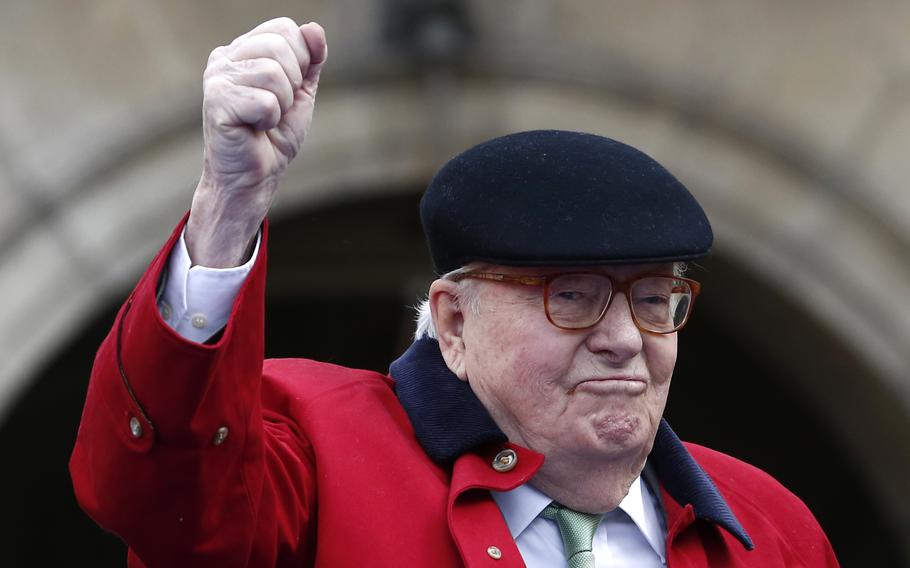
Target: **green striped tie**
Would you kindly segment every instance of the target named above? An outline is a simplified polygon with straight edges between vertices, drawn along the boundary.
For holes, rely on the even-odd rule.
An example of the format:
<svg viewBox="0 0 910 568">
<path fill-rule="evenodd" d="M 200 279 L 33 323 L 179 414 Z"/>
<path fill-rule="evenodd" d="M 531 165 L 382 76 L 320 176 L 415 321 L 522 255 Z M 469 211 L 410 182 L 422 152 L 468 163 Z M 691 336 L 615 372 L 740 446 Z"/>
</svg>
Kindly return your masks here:
<svg viewBox="0 0 910 568">
<path fill-rule="evenodd" d="M 541 512 L 540 517 L 557 521 L 564 545 L 569 568 L 595 568 L 595 562 L 592 550 L 593 537 L 597 528 L 603 517 L 603 514 L 589 514 L 576 511 L 565 507 L 553 501 Z"/>
</svg>

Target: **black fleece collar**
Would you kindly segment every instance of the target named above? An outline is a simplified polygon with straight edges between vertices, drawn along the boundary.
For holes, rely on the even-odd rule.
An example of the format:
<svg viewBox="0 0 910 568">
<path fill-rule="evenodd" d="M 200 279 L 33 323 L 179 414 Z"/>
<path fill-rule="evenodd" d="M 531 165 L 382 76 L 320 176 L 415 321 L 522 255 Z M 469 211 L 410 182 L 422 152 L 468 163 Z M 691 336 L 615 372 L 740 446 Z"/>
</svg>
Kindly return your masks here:
<svg viewBox="0 0 910 568">
<path fill-rule="evenodd" d="M 417 439 L 431 459 L 441 464 L 450 464 L 463 454 L 491 443 L 504 443 L 508 438 L 495 423 L 467 383 L 460 380 L 448 369 L 441 355 L 437 342 L 429 338 L 423 338 L 414 342 L 405 353 L 390 365 L 390 374 L 396 382 L 396 393 L 414 428 Z M 666 421 L 662 419 L 649 460 L 654 464 L 661 482 L 672 497 L 680 504 L 692 504 L 697 517 L 720 525 L 732 534 L 749 550 L 754 548 L 752 541 L 706 473 L 696 462 Z"/>
<path fill-rule="evenodd" d="M 414 428 L 418 440 L 428 455 L 436 462 L 450 464 L 463 454 L 490 443 L 502 443 L 507 441 L 507 437 L 496 424 L 466 382 L 460 380 L 450 371 L 441 355 L 437 341 L 427 338 L 415 341 L 404 354 L 390 365 L 390 374 L 396 383 L 396 393 Z"/>
</svg>

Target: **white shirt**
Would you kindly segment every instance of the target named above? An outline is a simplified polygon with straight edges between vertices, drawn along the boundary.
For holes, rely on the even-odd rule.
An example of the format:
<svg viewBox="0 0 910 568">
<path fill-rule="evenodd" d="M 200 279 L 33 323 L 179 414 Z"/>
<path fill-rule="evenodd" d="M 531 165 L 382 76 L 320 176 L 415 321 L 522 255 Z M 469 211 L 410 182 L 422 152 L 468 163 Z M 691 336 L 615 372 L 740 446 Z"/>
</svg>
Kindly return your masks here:
<svg viewBox="0 0 910 568">
<path fill-rule="evenodd" d="M 206 341 L 226 325 L 235 299 L 258 254 L 261 237 L 260 233 L 250 260 L 240 267 L 221 269 L 192 265 L 182 234 L 170 256 L 166 277 L 158 299 L 159 312 L 166 323 L 186 339 L 200 343 Z M 665 545 L 665 530 L 660 502 L 640 476 L 633 483 L 628 494 L 615 511 L 607 514 L 594 535 L 593 550 L 597 568 L 619 567 L 654 568 L 666 566 Z M 567 565 L 562 540 L 556 522 L 537 516 L 553 500 L 529 484 L 508 492 L 491 492 L 528 568 L 549 568 Z"/>
<path fill-rule="evenodd" d="M 166 277 L 157 302 L 160 314 L 164 321 L 185 338 L 194 342 L 203 343 L 224 327 L 227 323 L 234 300 L 257 258 L 262 234 L 257 235 L 254 251 L 249 261 L 239 267 L 219 269 L 200 266 L 191 266 L 191 260 L 182 233 L 169 258 Z"/>
</svg>

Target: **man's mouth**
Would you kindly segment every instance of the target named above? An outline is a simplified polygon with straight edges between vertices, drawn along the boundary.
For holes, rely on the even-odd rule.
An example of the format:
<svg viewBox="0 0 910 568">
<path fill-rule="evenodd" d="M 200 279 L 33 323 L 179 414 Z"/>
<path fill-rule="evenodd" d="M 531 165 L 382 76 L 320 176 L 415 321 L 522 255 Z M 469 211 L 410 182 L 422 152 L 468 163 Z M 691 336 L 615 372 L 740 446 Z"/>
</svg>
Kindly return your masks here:
<svg viewBox="0 0 910 568">
<path fill-rule="evenodd" d="M 640 376 L 622 374 L 624 375 L 615 375 L 586 379 L 579 382 L 569 389 L 568 394 L 574 394 L 579 391 L 584 392 L 589 392 L 595 394 L 609 394 L 613 393 L 638 394 L 644 391 L 647 386 L 647 381 Z"/>
</svg>

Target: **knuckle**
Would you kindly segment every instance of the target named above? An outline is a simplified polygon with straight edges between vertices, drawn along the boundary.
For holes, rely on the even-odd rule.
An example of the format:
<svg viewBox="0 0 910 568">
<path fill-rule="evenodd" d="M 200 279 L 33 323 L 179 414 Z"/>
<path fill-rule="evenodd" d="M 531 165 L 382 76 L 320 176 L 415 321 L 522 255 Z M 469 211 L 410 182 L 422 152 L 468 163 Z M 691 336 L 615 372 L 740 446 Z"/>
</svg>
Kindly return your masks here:
<svg viewBox="0 0 910 568">
<path fill-rule="evenodd" d="M 279 17 L 272 20 L 275 24 L 277 29 L 287 32 L 298 29 L 297 23 L 292 19 L 288 17 Z"/>
<path fill-rule="evenodd" d="M 265 93 L 258 102 L 257 110 L 260 118 L 257 123 L 261 125 L 268 125 L 273 126 L 279 122 L 282 114 L 279 101 L 272 93 Z"/>
<path fill-rule="evenodd" d="M 244 73 L 255 71 L 263 66 L 263 61 L 269 61 L 266 59 L 240 59 L 236 60 L 232 60 L 229 65 L 226 66 L 226 70 L 235 74 Z"/>
<path fill-rule="evenodd" d="M 211 51 L 207 60 L 207 65 L 211 65 L 215 63 L 224 59 L 225 57 L 226 46 L 219 46 Z"/>
<path fill-rule="evenodd" d="M 286 75 L 284 69 L 280 63 L 272 59 L 268 59 L 262 61 L 259 71 L 263 81 L 270 85 L 278 85 L 282 83 Z"/>
<path fill-rule="evenodd" d="M 256 59 L 244 59 L 233 61 L 225 68 L 224 72 L 225 76 L 230 78 L 233 82 L 246 83 L 260 79 L 264 76 L 270 74 L 272 70 L 272 60 L 265 58 L 258 58 Z"/>
<path fill-rule="evenodd" d="M 227 66 L 227 60 L 221 58 L 211 59 L 211 57 L 203 73 L 203 79 L 205 80 L 216 77 L 224 73 Z"/>
<path fill-rule="evenodd" d="M 232 90 L 221 105 L 212 105 L 210 114 L 215 117 L 221 116 L 225 117 L 236 116 L 242 121 L 252 124 L 277 121 L 281 114 L 280 106 L 274 94 L 268 91 L 254 88 L 239 87 Z"/>
<path fill-rule="evenodd" d="M 260 59 L 243 60 L 237 61 L 232 63 L 231 68 L 226 74 L 230 80 L 236 83 L 261 85 L 269 87 L 281 84 L 285 77 L 285 71 L 281 64 L 276 60 L 267 58 L 258 58 Z"/>
<path fill-rule="evenodd" d="M 264 43 L 266 48 L 273 54 L 277 55 L 284 51 L 288 47 L 286 39 L 281 34 L 271 32 L 260 35 L 260 40 Z"/>
<path fill-rule="evenodd" d="M 242 90 L 244 95 L 250 100 L 253 105 L 264 111 L 272 112 L 276 111 L 280 111 L 280 105 L 276 94 L 270 90 L 254 88 L 246 88 Z"/>
<path fill-rule="evenodd" d="M 208 101 L 216 101 L 224 95 L 229 90 L 230 86 L 229 82 L 221 75 L 205 79 L 203 85 L 204 95 L 204 99 Z"/>
</svg>

